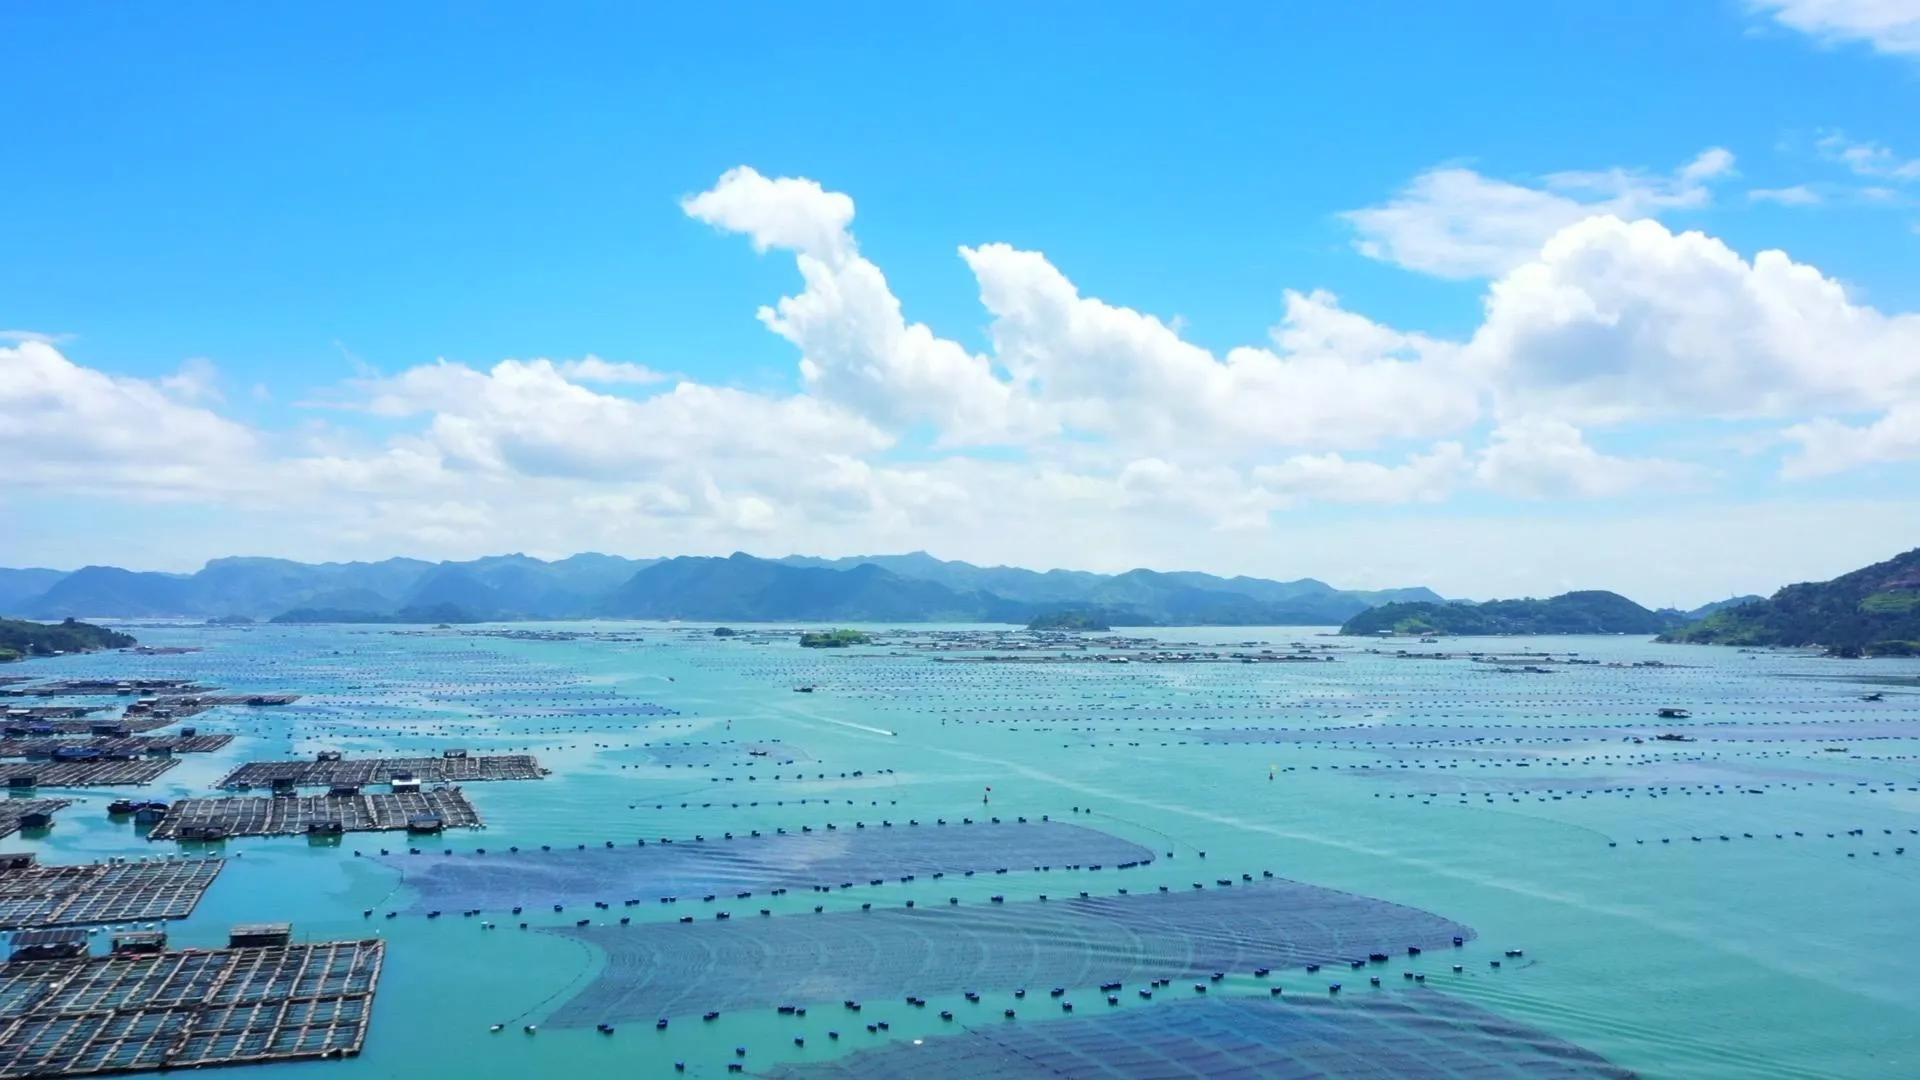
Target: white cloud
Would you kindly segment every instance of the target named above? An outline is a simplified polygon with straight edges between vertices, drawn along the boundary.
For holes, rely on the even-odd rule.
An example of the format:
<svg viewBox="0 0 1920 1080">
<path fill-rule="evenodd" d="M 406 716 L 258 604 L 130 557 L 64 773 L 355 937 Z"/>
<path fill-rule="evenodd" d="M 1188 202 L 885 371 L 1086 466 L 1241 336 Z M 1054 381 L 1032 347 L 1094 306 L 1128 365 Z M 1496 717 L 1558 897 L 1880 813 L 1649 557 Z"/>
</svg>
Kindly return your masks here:
<svg viewBox="0 0 1920 1080">
<path fill-rule="evenodd" d="M 893 425 L 932 421 L 949 444 L 986 443 L 1020 438 L 1046 429 L 1046 424 L 993 370 L 990 362 L 919 323 L 908 323 L 879 268 L 859 254 L 849 228 L 855 208 L 852 199 L 808 180 L 767 178 L 742 166 L 726 172 L 713 189 L 682 202 L 686 213 L 723 229 L 748 235 L 757 250 L 792 250 L 804 282 L 803 290 L 757 312 L 762 323 L 800 349 L 803 380 L 811 392 Z"/>
<path fill-rule="evenodd" d="M 1748 0 L 1751 5 L 1783 25 L 1826 42 L 1865 42 L 1882 53 L 1920 58 L 1920 5 L 1911 0 Z"/>
<path fill-rule="evenodd" d="M 1920 393 L 1920 315 L 1888 316 L 1849 299 L 1842 284 L 1778 251 L 1762 251 L 1749 263 L 1718 240 L 1696 232 L 1675 234 L 1656 222 L 1594 218 L 1565 229 L 1549 241 L 1539 256 L 1490 287 L 1486 318 L 1469 348 L 1498 381 L 1503 411 L 1513 415 L 1547 414 L 1588 423 L 1653 418 L 1774 417 L 1883 407 Z"/>
<path fill-rule="evenodd" d="M 560 361 L 554 365 L 557 371 L 567 379 L 578 383 L 648 385 L 668 381 L 670 376 L 639 364 L 609 361 L 596 356 L 589 355 L 581 358 Z"/>
<path fill-rule="evenodd" d="M 188 364 L 180 374 L 155 381 L 111 375 L 74 363 L 49 341 L 31 338 L 0 348 L 0 458 L 6 461 L 0 482 L 36 486 L 68 485 L 81 491 L 113 486 L 144 490 L 153 497 L 203 490 L 216 485 L 220 471 L 254 456 L 258 441 L 250 431 L 199 405 L 211 369 L 203 364 Z"/>
<path fill-rule="evenodd" d="M 1920 399 L 1896 404 L 1877 420 L 1863 425 L 1851 425 L 1828 418 L 1819 418 L 1790 427 L 1782 434 L 1798 448 L 1783 464 L 1783 475 L 1792 479 L 1816 478 L 1864 466 L 1920 459 Z"/>
<path fill-rule="evenodd" d="M 1803 184 L 1773 189 L 1751 189 L 1747 194 L 1750 201 L 1772 203 L 1785 206 L 1803 206 L 1818 205 L 1824 201 L 1820 193 L 1809 186 Z"/>
<path fill-rule="evenodd" d="M 218 370 L 199 360 L 162 379 L 126 379 L 76 365 L 38 337 L 0 348 L 1 487 L 54 489 L 118 499 L 193 498 L 312 555 L 477 554 L 487 549 L 723 552 L 746 548 L 834 552 L 932 547 L 963 557 L 1034 564 L 1234 566 L 1235 553 L 1286 548 L 1287 572 L 1323 569 L 1307 560 L 1325 536 L 1365 534 L 1361 522 L 1471 491 L 1493 499 L 1612 498 L 1706 486 L 1716 475 L 1707 464 L 1603 453 L 1588 438 L 1613 446 L 1647 442 L 1632 425 L 1762 417 L 1780 429 L 1767 448 L 1794 447 L 1785 472 L 1804 477 L 1920 455 L 1920 316 L 1884 313 L 1850 298 L 1840 282 L 1777 251 L 1744 258 L 1716 239 L 1650 222 L 1580 215 L 1613 199 L 1681 205 L 1732 170 L 1731 155 L 1709 152 L 1662 181 L 1619 172 L 1557 174 L 1515 198 L 1568 202 L 1577 213 L 1487 287 L 1483 325 L 1465 342 L 1437 338 L 1376 322 L 1323 291 L 1286 291 L 1267 339 L 1217 351 L 1195 343 L 1179 322 L 1085 294 L 1041 252 L 988 242 L 957 249 L 978 284 L 988 346 L 977 352 L 903 317 L 901 302 L 852 236 L 853 200 L 811 182 L 735 170 L 685 204 L 690 215 L 794 257 L 803 285 L 759 317 L 798 350 L 802 390 L 778 395 L 728 389 L 601 358 L 505 360 L 484 368 L 440 360 L 385 375 L 369 370 L 323 397 L 333 409 L 301 431 L 257 431 L 222 417 Z M 1375 544 L 1342 565 L 1357 584 L 1426 580 Z M 1311 504 L 1342 506 L 1336 514 L 1292 515 Z M 957 452 L 966 443 L 997 443 L 991 454 Z M 1418 517 L 1424 545 L 1439 516 Z M 1694 428 L 1677 443 L 1711 446 Z"/>
<path fill-rule="evenodd" d="M 1474 466 L 1477 482 L 1499 493 L 1525 498 L 1602 498 L 1696 488 L 1705 478 L 1704 469 L 1686 463 L 1656 459 L 1615 457 L 1600 453 L 1587 443 L 1582 432 L 1564 421 L 1545 418 L 1528 418 L 1504 422 L 1493 434 L 1491 443 Z"/>
<path fill-rule="evenodd" d="M 1622 168 L 1593 172 L 1559 172 L 1545 176 L 1537 188 L 1492 178 L 1463 167 L 1441 167 L 1420 174 L 1385 204 L 1344 213 L 1342 217 L 1356 230 L 1355 248 L 1366 256 L 1439 277 L 1465 279 L 1496 276 L 1530 259 L 1554 233 L 1589 216 L 1608 215 L 1632 218 L 1708 205 L 1712 197 L 1708 182 L 1732 176 L 1735 158 L 1728 150 L 1716 147 L 1706 150 L 1665 178 Z"/>
<path fill-rule="evenodd" d="M 747 235 L 758 252 L 773 249 L 795 251 L 823 260 L 838 261 L 847 255 L 851 246 L 849 227 L 854 216 L 854 201 L 846 194 L 825 191 L 818 182 L 802 178 L 769 179 L 746 165 L 726 171 L 711 190 L 684 198 L 680 207 L 689 216 L 723 230 Z"/>
<path fill-rule="evenodd" d="M 1891 147 L 1875 142 L 1854 140 L 1839 131 L 1823 135 L 1817 145 L 1823 157 L 1843 165 L 1856 174 L 1865 177 L 1903 181 L 1920 180 L 1920 158 L 1906 158 L 1896 153 Z"/>
<path fill-rule="evenodd" d="M 982 302 L 993 317 L 989 330 L 996 356 L 1020 385 L 1073 429 L 1164 449 L 1181 446 L 1217 454 L 1279 446 L 1363 448 L 1388 439 L 1428 436 L 1469 426 L 1479 415 L 1478 387 L 1458 369 L 1458 348 L 1425 337 L 1400 333 L 1341 310 L 1330 293 L 1286 294 L 1286 315 L 1273 334 L 1280 351 L 1251 345 L 1230 349 L 1223 358 L 1183 339 L 1170 324 L 1147 314 L 1085 296 L 1042 255 L 999 243 L 960 249 L 980 285 Z"/>
</svg>

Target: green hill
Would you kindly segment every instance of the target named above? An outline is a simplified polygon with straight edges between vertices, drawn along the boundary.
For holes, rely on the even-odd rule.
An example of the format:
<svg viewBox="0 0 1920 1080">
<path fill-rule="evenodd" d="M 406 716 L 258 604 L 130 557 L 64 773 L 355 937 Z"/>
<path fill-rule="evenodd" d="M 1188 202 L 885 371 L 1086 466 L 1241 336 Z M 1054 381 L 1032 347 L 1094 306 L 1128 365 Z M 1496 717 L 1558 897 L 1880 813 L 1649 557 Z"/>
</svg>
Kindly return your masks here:
<svg viewBox="0 0 1920 1080">
<path fill-rule="evenodd" d="M 1489 635 L 1542 634 L 1656 634 L 1675 626 L 1680 617 L 1651 611 L 1618 594 L 1593 590 L 1571 592 L 1547 599 L 1496 600 L 1483 603 L 1389 603 L 1358 614 L 1341 627 L 1342 635 L 1409 634 Z"/>
<path fill-rule="evenodd" d="M 0 618 L 0 661 L 8 661 L 30 656 L 81 652 L 130 647 L 136 643 L 134 637 L 95 625 L 68 620 L 54 624 Z"/>
<path fill-rule="evenodd" d="M 1779 590 L 1771 598 L 1718 611 L 1699 622 L 1669 632 L 1661 640 L 1751 646 L 1818 646 L 1840 655 L 1920 655 L 1920 548 L 1826 582 L 1794 584 Z"/>
</svg>

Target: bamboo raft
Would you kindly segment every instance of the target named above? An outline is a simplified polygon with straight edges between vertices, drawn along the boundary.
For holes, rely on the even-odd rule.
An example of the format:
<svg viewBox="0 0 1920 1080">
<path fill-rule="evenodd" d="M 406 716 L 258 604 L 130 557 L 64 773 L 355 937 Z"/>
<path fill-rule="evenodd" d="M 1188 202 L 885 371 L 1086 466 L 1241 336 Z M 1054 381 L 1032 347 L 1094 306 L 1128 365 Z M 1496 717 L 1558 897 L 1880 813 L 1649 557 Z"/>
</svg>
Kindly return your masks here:
<svg viewBox="0 0 1920 1080">
<path fill-rule="evenodd" d="M 364 940 L 204 950 L 194 950 L 13 962 L 0 969 L 0 1077 L 67 1077 L 164 1069 L 351 1056 L 361 1051 L 384 956 L 384 941 Z"/>
<path fill-rule="evenodd" d="M 394 830 L 437 831 L 442 828 L 481 827 L 482 819 L 458 787 L 408 793 L 281 797 L 233 797 L 176 800 L 149 835 L 150 840 L 214 841 L 243 836 L 322 835 L 327 833 Z"/>
<path fill-rule="evenodd" d="M 52 865 L 0 866 L 0 930 L 184 918 L 191 914 L 224 865 L 222 859 Z"/>
</svg>

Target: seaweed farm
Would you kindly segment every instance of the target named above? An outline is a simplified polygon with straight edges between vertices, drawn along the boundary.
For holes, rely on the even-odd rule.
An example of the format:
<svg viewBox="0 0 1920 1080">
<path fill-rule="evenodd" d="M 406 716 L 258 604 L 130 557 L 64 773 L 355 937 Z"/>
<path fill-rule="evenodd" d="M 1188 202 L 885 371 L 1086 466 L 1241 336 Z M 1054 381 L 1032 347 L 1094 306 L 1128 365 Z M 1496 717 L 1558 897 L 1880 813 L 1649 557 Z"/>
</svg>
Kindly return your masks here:
<svg viewBox="0 0 1920 1080">
<path fill-rule="evenodd" d="M 872 645 L 803 650 L 798 627 L 572 623 L 499 626 L 210 626 L 160 623 L 133 628 L 148 650 L 33 659 L 8 667 L 0 906 L 16 959 L 0 971 L 0 1075 L 71 1075 L 217 1064 L 294 1075 L 955 1076 L 1853 1077 L 1920 1073 L 1920 1006 L 1911 993 L 1911 912 L 1920 900 L 1920 659 L 1850 661 L 1599 636 L 1380 642 L 1297 628 L 1171 629 L 1082 636 L 975 626 L 871 627 Z"/>
</svg>

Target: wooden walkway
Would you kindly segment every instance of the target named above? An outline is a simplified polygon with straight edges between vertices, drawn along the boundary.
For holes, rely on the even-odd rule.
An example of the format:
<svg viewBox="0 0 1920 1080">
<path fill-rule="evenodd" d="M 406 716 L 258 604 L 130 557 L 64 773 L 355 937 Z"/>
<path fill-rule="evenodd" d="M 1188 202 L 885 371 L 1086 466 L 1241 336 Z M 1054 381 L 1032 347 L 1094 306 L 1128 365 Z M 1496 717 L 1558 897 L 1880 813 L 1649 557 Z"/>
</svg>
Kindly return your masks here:
<svg viewBox="0 0 1920 1080">
<path fill-rule="evenodd" d="M 251 762 L 239 766 L 217 785 L 229 789 L 268 787 L 276 780 L 290 780 L 297 786 L 367 785 L 390 783 L 394 773 L 407 773 L 424 783 L 458 783 L 480 781 L 537 779 L 545 774 L 532 755 L 504 755 L 500 756 L 355 758 L 330 761 Z"/>
<path fill-rule="evenodd" d="M 189 916 L 224 865 L 221 859 L 198 859 L 121 863 L 103 863 L 0 869 L 0 930 L 183 918 Z"/>
<path fill-rule="evenodd" d="M 149 835 L 152 840 L 215 840 L 244 836 L 305 835 L 313 825 L 337 824 L 343 832 L 405 830 L 416 815 L 436 815 L 445 828 L 480 827 L 481 817 L 458 787 L 410 793 L 291 797 L 233 797 L 177 800 Z"/>
<path fill-rule="evenodd" d="M 251 948 L 203 950 L 13 963 L 0 968 L 0 1077 L 58 1077 L 354 1055 L 362 1048 L 384 955 L 383 941 L 365 940 Z"/>
</svg>

